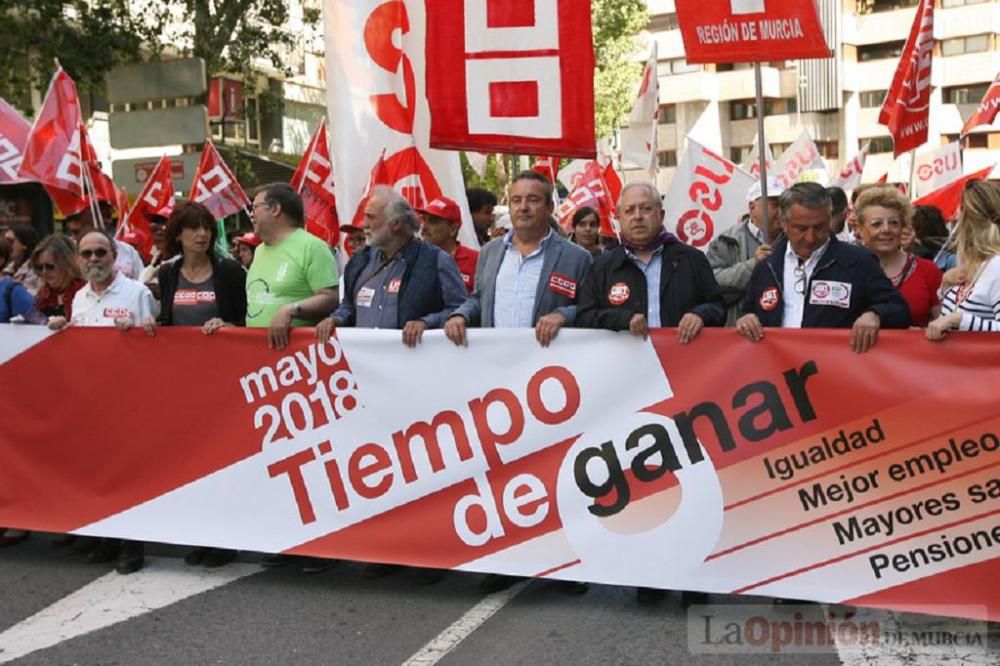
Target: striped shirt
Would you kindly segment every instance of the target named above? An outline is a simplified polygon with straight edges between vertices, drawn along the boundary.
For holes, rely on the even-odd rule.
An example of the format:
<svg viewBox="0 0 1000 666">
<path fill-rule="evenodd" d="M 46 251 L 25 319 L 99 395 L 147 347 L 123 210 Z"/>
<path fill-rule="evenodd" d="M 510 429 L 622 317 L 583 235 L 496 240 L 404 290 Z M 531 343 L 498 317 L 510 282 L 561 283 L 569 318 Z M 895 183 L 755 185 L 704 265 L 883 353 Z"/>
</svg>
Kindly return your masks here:
<svg viewBox="0 0 1000 666">
<path fill-rule="evenodd" d="M 942 315 L 947 315 L 959 308 L 962 312 L 962 319 L 958 330 L 969 331 L 1000 331 L 1000 255 L 993 257 L 983 265 L 978 276 L 971 285 L 971 292 L 969 285 L 952 286 L 942 296 Z"/>
</svg>

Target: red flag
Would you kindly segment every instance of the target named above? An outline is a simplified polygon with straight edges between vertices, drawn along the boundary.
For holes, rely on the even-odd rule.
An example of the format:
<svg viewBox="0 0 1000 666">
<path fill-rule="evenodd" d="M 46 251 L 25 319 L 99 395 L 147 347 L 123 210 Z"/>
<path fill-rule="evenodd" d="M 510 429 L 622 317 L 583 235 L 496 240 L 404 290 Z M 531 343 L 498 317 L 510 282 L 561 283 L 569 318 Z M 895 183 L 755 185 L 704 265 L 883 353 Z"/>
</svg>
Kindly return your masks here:
<svg viewBox="0 0 1000 666">
<path fill-rule="evenodd" d="M 23 156 L 24 148 L 32 126 L 22 117 L 20 113 L 0 97 L 0 183 L 15 183 L 23 181 L 18 175 Z"/>
<path fill-rule="evenodd" d="M 384 185 L 391 186 L 393 182 L 385 161 L 385 151 L 383 151 L 371 171 L 368 183 L 360 200 L 351 224 L 355 227 L 362 228 L 362 224 L 364 217 L 364 211 L 370 197 L 372 190 L 379 185 Z"/>
<path fill-rule="evenodd" d="M 430 146 L 437 148 L 525 154 L 544 154 L 590 158 L 595 157 L 594 66 L 590 4 L 587 0 L 515 0 L 468 2 L 464 0 L 438 0 L 422 3 L 426 8 L 426 95 L 431 113 Z M 399 65 L 399 55 L 390 51 L 383 57 L 394 72 Z"/>
<path fill-rule="evenodd" d="M 957 215 L 966 183 L 973 180 L 982 180 L 987 178 L 996 165 L 994 165 L 965 176 L 939 189 L 929 193 L 913 201 L 913 206 L 922 205 L 936 206 L 942 213 L 944 219 L 949 220 L 954 219 Z"/>
<path fill-rule="evenodd" d="M 119 223 L 118 228 L 116 231 L 116 238 L 118 233 L 126 227 L 126 221 L 130 212 L 130 207 L 127 192 L 124 187 L 119 187 L 117 193 L 116 206 L 119 212 Z"/>
<path fill-rule="evenodd" d="M 90 183 L 84 185 L 89 189 L 91 185 L 98 201 L 105 201 L 113 205 L 117 205 L 118 197 L 117 190 L 111 178 L 101 169 L 96 153 L 90 140 L 85 126 L 81 124 L 80 128 L 81 138 L 81 158 L 87 166 L 87 174 L 90 178 Z"/>
<path fill-rule="evenodd" d="M 154 214 L 167 217 L 173 209 L 175 203 L 170 160 L 165 154 L 160 160 L 148 178 L 127 217 L 125 226 L 127 230 L 140 230 L 146 234 L 149 247 L 143 248 L 144 253 L 151 251 L 152 235 L 149 216 Z"/>
<path fill-rule="evenodd" d="M 531 167 L 533 171 L 540 173 L 544 176 L 554 185 L 556 176 L 556 168 L 558 163 L 558 159 L 550 156 L 539 156 Z"/>
<path fill-rule="evenodd" d="M 201 159 L 193 180 L 189 199 L 206 206 L 217 220 L 224 218 L 250 206 L 250 200 L 211 142 L 206 140 Z"/>
<path fill-rule="evenodd" d="M 890 88 L 879 115 L 879 123 L 887 127 L 894 140 L 894 156 L 898 156 L 927 142 L 931 84 L 931 69 L 934 40 L 933 33 L 934 0 L 921 0 L 908 38 Z"/>
<path fill-rule="evenodd" d="M 976 127 L 992 124 L 1000 108 L 1000 73 L 998 73 L 986 92 L 982 100 L 976 110 L 964 125 L 959 138 L 963 138 L 968 134 Z"/>
<path fill-rule="evenodd" d="M 291 181 L 291 186 L 302 195 L 306 222 L 306 230 L 328 243 L 335 244 L 339 241 L 339 222 L 336 209 L 336 199 L 332 166 L 329 151 L 325 118 L 315 132 L 306 151 L 295 172 Z"/>
<path fill-rule="evenodd" d="M 40 182 L 59 189 L 68 191 L 80 197 L 84 194 L 82 176 L 80 135 L 81 116 L 75 83 L 62 68 L 58 67 L 34 124 L 26 141 L 23 159 L 19 172 L 19 177 Z"/>
<path fill-rule="evenodd" d="M 573 214 L 581 207 L 592 207 L 598 212 L 600 219 L 600 235 L 613 238 L 616 234 L 613 219 L 615 215 L 615 203 L 612 199 L 600 165 L 595 161 L 590 161 L 586 166 L 577 186 L 558 208 L 556 215 L 559 222 L 566 229 L 571 229 Z"/>
<path fill-rule="evenodd" d="M 604 166 L 602 172 L 607 189 L 613 206 L 616 206 L 621 194 L 623 184 L 619 175 L 614 168 L 612 163 L 610 162 Z"/>
</svg>

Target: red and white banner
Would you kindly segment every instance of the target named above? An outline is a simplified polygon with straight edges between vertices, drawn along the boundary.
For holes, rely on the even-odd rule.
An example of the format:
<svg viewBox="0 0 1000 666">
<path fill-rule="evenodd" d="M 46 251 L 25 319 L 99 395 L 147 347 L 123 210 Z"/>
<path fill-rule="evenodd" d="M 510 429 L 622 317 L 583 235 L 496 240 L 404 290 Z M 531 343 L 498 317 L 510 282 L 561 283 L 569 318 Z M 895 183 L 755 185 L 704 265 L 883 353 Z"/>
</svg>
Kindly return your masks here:
<svg viewBox="0 0 1000 666">
<path fill-rule="evenodd" d="M 538 156 L 531 168 L 531 169 L 543 175 L 554 185 L 556 178 L 556 173 L 558 166 L 559 158 L 550 156 Z"/>
<path fill-rule="evenodd" d="M 317 128 L 294 174 L 290 184 L 303 197 L 307 231 L 333 245 L 339 243 L 339 219 L 337 214 L 334 177 L 330 155 L 325 118 Z"/>
<path fill-rule="evenodd" d="M 740 167 L 752 176 L 755 180 L 759 180 L 760 170 L 759 143 L 758 137 L 756 134 L 751 149 L 745 161 Z M 765 142 L 765 165 L 767 174 L 772 175 L 775 171 L 775 161 L 769 144 Z"/>
<path fill-rule="evenodd" d="M 827 167 L 815 143 L 812 139 L 807 130 L 803 130 L 797 140 L 788 147 L 776 161 L 774 175 L 787 188 L 801 180 L 815 181 L 820 180 L 824 182 L 828 177 Z"/>
<path fill-rule="evenodd" d="M 0 97 L 0 184 L 7 184 L 24 182 L 24 179 L 19 176 L 19 172 L 25 146 L 32 126 L 16 109 Z"/>
<path fill-rule="evenodd" d="M 879 123 L 887 127 L 894 140 L 894 157 L 925 144 L 928 138 L 932 59 L 934 43 L 933 28 L 934 0 L 921 0 L 897 69 L 879 116 Z"/>
<path fill-rule="evenodd" d="M 870 147 L 870 143 L 866 142 L 859 152 L 847 162 L 836 177 L 831 180 L 830 185 L 838 187 L 849 193 L 855 189 L 860 185 L 868 152 Z"/>
<path fill-rule="evenodd" d="M 992 165 L 981 170 L 962 177 L 939 189 L 924 195 L 912 201 L 913 206 L 924 205 L 935 206 L 941 211 L 945 220 L 952 220 L 957 218 L 966 183 L 972 180 L 983 180 L 988 178 L 996 165 Z"/>
<path fill-rule="evenodd" d="M 732 162 L 688 138 L 685 152 L 664 201 L 665 217 L 665 227 L 682 241 L 705 252 L 711 241 L 727 229 L 736 224 L 747 211 L 746 195 L 755 179 Z"/>
<path fill-rule="evenodd" d="M 339 220 L 354 220 L 373 166 L 384 152 L 387 169 L 394 179 L 393 185 L 411 201 L 428 202 L 443 195 L 457 202 L 462 210 L 463 222 L 458 241 L 470 247 L 479 247 L 469 212 L 458 153 L 430 149 L 430 114 L 424 82 L 428 11 L 437 11 L 438 3 L 410 0 L 326 0 L 324 8 L 328 86 L 327 93 L 333 167 Z M 446 41 L 456 41 L 461 32 L 447 35 Z"/>
<path fill-rule="evenodd" d="M 685 49 L 685 59 L 690 63 L 768 62 L 785 59 L 829 58 L 831 54 L 823 32 L 816 0 L 676 0 L 676 10 Z"/>
<path fill-rule="evenodd" d="M 431 111 L 430 143 L 437 148 L 593 158 L 595 139 L 594 104 L 594 58 L 589 0 L 437 0 L 427 3 L 427 97 Z"/>
<path fill-rule="evenodd" d="M 956 141 L 916 156 L 914 168 L 914 197 L 919 197 L 941 188 L 962 177 L 963 173 L 962 154 L 960 142 Z"/>
<path fill-rule="evenodd" d="M 977 127 L 991 125 L 1000 109 L 1000 73 L 998 73 L 984 95 L 983 98 L 975 111 L 966 122 L 959 137 L 963 138 Z"/>
<path fill-rule="evenodd" d="M 616 210 L 617 198 L 620 189 L 620 182 L 616 182 L 618 189 L 618 193 L 612 190 L 605 177 L 608 170 L 618 178 L 610 164 L 603 169 L 596 160 L 589 160 L 581 172 L 574 174 L 570 183 L 563 182 L 570 190 L 569 196 L 560 203 L 556 212 L 557 221 L 567 230 L 572 230 L 572 217 L 581 207 L 589 207 L 597 211 L 600 221 L 600 235 L 607 237 L 617 237 L 618 222 Z"/>
<path fill-rule="evenodd" d="M 249 207 L 251 203 L 245 192 L 210 140 L 206 140 L 198 167 L 193 179 L 189 199 L 206 206 L 216 219 L 219 220 Z"/>
<path fill-rule="evenodd" d="M 264 331 L 225 329 L 208 339 L 195 329 L 169 328 L 156 334 L 75 328 L 52 336 L 40 327 L 0 326 L 0 400 L 6 409 L 0 436 L 0 524 L 17 528 L 616 584 L 755 595 L 1000 619 L 1000 575 L 1000 436 L 996 398 L 982 387 L 1000 384 L 1000 350 L 990 334 L 954 334 L 945 345 L 928 343 L 920 331 L 882 331 L 878 347 L 864 356 L 850 352 L 847 330 L 770 330 L 763 343 L 753 344 L 727 331 L 706 329 L 695 343 L 681 346 L 674 330 L 655 329 L 647 340 L 600 331 L 563 330 L 553 345 L 542 349 L 528 330 L 470 331 L 469 347 L 457 348 L 436 331 L 427 333 L 418 351 L 404 350 L 397 331 L 342 329 L 324 346 L 307 330 L 295 330 L 282 355 L 268 350 Z M 154 406 L 136 387 L 150 379 L 185 389 L 162 392 Z M 77 368 L 64 359 L 87 357 L 93 381 L 81 382 Z M 44 410 L 55 384 L 65 397 L 58 410 Z M 880 368 L 878 381 L 858 382 L 874 365 Z"/>
<path fill-rule="evenodd" d="M 659 100 L 659 83 L 657 71 L 657 43 L 654 39 L 650 55 L 645 65 L 636 101 L 630 114 L 627 127 L 622 129 L 622 152 L 621 159 L 623 167 L 629 166 L 655 173 L 657 165 Z"/>
</svg>

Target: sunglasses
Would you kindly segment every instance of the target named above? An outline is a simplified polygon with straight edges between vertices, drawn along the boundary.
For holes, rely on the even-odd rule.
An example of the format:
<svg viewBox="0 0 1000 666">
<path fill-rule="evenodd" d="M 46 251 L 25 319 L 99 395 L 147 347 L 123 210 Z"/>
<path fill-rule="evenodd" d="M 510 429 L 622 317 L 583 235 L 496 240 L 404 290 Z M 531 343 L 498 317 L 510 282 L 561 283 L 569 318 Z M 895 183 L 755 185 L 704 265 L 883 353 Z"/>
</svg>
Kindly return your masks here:
<svg viewBox="0 0 1000 666">
<path fill-rule="evenodd" d="M 34 270 L 38 273 L 45 271 L 52 271 L 56 270 L 57 266 L 52 263 L 38 263 L 33 266 Z"/>
<path fill-rule="evenodd" d="M 93 256 L 99 258 L 103 258 L 109 254 L 109 250 L 102 248 L 97 248 L 92 250 L 90 249 L 80 251 L 80 256 L 85 259 L 89 259 Z"/>
</svg>

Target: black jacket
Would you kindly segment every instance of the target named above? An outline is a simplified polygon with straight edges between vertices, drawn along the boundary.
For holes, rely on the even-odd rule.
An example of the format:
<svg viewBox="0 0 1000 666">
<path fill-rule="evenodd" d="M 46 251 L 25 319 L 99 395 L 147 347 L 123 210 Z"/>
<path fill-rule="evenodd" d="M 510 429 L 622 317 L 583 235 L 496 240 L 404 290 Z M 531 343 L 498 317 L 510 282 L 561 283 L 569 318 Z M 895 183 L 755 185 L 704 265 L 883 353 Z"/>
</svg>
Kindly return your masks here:
<svg viewBox="0 0 1000 666">
<path fill-rule="evenodd" d="M 624 247 L 618 246 L 595 258 L 591 272 L 584 281 L 578 301 L 576 326 L 580 328 L 596 328 L 619 331 L 628 329 L 632 316 L 638 313 L 648 316 L 648 290 L 645 275 L 627 256 Z M 708 261 L 703 253 L 674 239 L 665 244 L 661 263 L 660 288 L 660 318 L 662 327 L 676 327 L 683 316 L 690 312 L 699 315 L 707 326 L 723 326 L 726 314 L 721 292 Z"/>
<path fill-rule="evenodd" d="M 851 328 L 858 317 L 866 311 L 872 311 L 880 317 L 882 328 L 907 328 L 910 323 L 909 309 L 905 301 L 887 277 L 875 256 L 867 249 L 842 242 L 831 236 L 828 246 L 805 287 L 805 302 L 801 328 Z M 756 314 L 764 327 L 781 327 L 784 307 L 784 263 L 788 242 L 786 238 L 776 244 L 772 254 L 755 267 L 744 301 L 743 312 Z M 815 291 L 824 287 L 816 282 L 843 283 L 850 286 L 850 295 L 845 305 L 810 303 L 813 298 L 824 295 Z"/>
<path fill-rule="evenodd" d="M 213 272 L 212 276 L 219 316 L 225 322 L 239 326 L 245 326 L 247 305 L 246 282 L 246 272 L 237 261 L 227 258 L 213 257 Z M 179 278 L 182 258 L 162 264 L 158 272 L 158 281 L 160 292 L 160 314 L 156 322 L 163 327 L 173 325 L 173 302 Z"/>
</svg>

